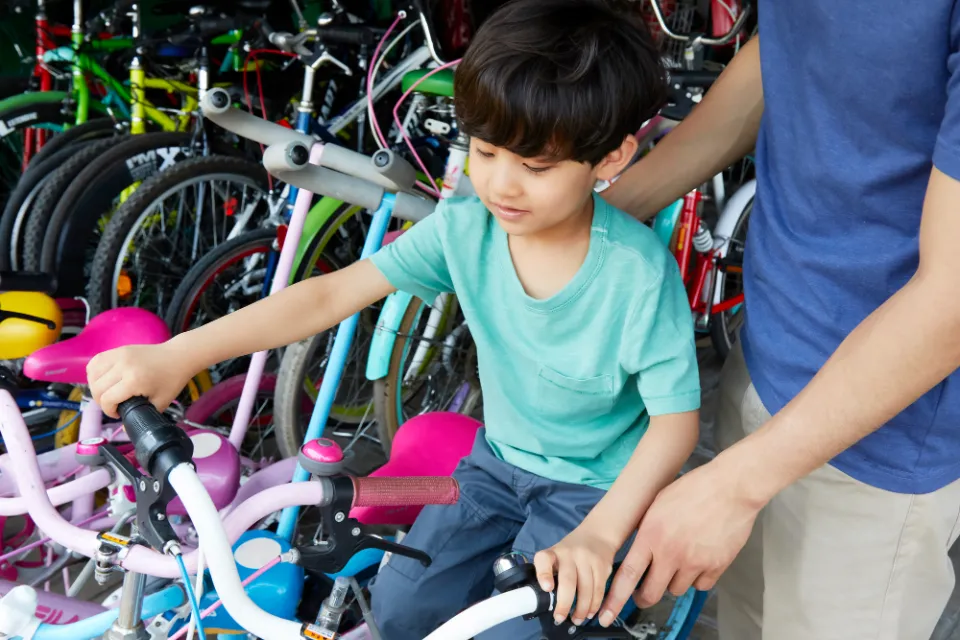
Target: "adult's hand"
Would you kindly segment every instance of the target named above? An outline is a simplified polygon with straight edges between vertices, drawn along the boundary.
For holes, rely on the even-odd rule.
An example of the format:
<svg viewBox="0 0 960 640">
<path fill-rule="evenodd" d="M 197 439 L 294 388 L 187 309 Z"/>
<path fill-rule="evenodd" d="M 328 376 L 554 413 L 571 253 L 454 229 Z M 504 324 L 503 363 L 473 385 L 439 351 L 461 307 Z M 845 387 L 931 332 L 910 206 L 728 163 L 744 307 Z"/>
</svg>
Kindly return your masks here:
<svg viewBox="0 0 960 640">
<path fill-rule="evenodd" d="M 692 586 L 704 590 L 711 589 L 745 544 L 763 503 L 746 494 L 738 488 L 739 478 L 735 470 L 730 470 L 718 459 L 686 474 L 664 489 L 657 497 L 642 519 L 635 540 L 615 577 L 600 613 L 599 623 L 608 627 L 633 593 L 640 608 L 649 607 L 657 603 L 667 591 L 679 597 Z"/>
</svg>

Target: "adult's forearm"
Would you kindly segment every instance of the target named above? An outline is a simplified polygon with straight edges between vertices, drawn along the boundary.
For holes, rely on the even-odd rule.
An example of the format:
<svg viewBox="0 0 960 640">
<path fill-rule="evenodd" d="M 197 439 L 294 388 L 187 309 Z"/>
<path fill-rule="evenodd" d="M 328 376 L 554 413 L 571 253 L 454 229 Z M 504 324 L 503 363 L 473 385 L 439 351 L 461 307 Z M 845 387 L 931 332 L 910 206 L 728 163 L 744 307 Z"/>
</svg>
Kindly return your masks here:
<svg viewBox="0 0 960 640">
<path fill-rule="evenodd" d="M 723 72 L 698 106 L 646 156 L 625 172 L 613 185 L 603 192 L 604 199 L 643 221 L 749 153 L 755 144 L 763 110 L 763 98 L 758 35 L 746 44 Z"/>
</svg>

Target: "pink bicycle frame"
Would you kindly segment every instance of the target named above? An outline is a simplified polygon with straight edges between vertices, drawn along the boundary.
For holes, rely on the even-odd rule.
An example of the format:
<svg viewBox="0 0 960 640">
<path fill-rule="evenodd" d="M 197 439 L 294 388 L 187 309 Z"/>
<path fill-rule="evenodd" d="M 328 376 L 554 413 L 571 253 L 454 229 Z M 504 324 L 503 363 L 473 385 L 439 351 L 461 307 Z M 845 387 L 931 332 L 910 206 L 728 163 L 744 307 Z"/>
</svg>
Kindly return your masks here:
<svg viewBox="0 0 960 640">
<path fill-rule="evenodd" d="M 276 270 L 270 290 L 270 296 L 287 287 L 298 246 L 302 235 L 304 224 L 312 202 L 313 194 L 301 188 L 297 195 L 289 226 L 284 237 Z M 252 356 L 244 386 L 231 428 L 229 442 L 238 450 L 245 437 L 269 352 L 261 351 Z M 310 160 L 311 164 L 319 164 L 324 147 L 322 143 L 316 143 L 311 147 Z"/>
</svg>

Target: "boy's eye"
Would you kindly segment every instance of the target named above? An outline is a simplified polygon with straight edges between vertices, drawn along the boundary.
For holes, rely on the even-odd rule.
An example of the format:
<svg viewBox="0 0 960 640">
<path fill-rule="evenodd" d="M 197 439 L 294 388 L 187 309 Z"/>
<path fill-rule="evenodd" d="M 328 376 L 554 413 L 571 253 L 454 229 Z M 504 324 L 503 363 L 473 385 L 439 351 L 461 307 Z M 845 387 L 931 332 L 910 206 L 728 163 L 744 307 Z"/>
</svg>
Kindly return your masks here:
<svg viewBox="0 0 960 640">
<path fill-rule="evenodd" d="M 481 148 L 476 148 L 476 152 L 482 157 L 488 158 L 493 157 L 494 153 L 486 151 L 479 149 Z"/>
<path fill-rule="evenodd" d="M 525 168 L 529 171 L 535 174 L 541 174 L 547 171 L 551 168 L 550 166 L 542 167 L 534 167 L 524 164 Z"/>
</svg>

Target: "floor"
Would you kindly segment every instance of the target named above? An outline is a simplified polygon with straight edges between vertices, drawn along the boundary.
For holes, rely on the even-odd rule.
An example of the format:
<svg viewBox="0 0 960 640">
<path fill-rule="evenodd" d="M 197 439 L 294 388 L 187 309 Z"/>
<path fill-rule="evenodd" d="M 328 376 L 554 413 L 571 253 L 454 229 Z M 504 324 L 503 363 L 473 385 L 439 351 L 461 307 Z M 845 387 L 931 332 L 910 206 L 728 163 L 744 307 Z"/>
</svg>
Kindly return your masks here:
<svg viewBox="0 0 960 640">
<path fill-rule="evenodd" d="M 696 466 L 707 461 L 715 450 L 713 438 L 715 418 L 717 407 L 717 388 L 721 363 L 713 351 L 707 348 L 699 352 L 701 374 L 702 396 L 701 423 L 701 441 L 691 461 L 691 466 Z M 930 640 L 960 640 L 960 588 L 954 590 L 945 612 Z M 716 599 L 711 595 L 690 640 L 719 640 L 716 618 Z M 960 543 L 950 551 L 955 571 L 960 576 Z"/>
</svg>

